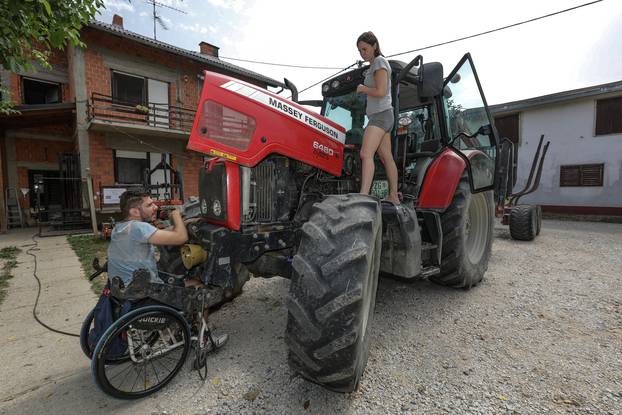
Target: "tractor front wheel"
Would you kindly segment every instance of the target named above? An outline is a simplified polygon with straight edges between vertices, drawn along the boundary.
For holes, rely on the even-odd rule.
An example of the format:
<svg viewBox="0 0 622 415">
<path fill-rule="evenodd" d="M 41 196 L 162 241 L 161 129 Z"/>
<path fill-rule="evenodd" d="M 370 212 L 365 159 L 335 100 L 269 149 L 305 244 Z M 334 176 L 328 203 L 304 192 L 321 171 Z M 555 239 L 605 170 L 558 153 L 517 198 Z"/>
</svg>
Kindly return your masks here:
<svg viewBox="0 0 622 415">
<path fill-rule="evenodd" d="M 288 300 L 288 318 L 286 332 L 286 342 L 289 348 L 289 364 L 292 369 L 311 381 L 338 392 L 351 392 L 357 388 L 367 362 L 369 342 L 368 329 L 373 319 L 380 261 L 382 228 L 380 204 L 369 196 L 357 194 L 329 196 L 313 206 L 309 220 L 302 228 L 302 237 L 298 251 L 293 260 L 293 271 Z"/>
<path fill-rule="evenodd" d="M 440 274 L 429 277 L 432 282 L 446 286 L 469 289 L 479 283 L 487 269 L 492 247 L 493 233 L 494 207 L 492 191 L 471 194 L 467 173 L 465 173 L 460 181 L 450 205 L 441 216 L 441 222 L 443 235 L 441 269 Z"/>
</svg>

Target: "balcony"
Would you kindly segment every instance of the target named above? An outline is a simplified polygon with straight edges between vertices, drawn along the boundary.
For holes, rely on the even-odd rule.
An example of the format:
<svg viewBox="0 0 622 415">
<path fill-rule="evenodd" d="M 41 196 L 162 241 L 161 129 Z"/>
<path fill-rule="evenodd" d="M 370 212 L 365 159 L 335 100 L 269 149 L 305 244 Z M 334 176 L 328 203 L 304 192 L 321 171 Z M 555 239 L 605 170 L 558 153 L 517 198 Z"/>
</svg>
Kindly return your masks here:
<svg viewBox="0 0 622 415">
<path fill-rule="evenodd" d="M 97 131 L 114 131 L 129 134 L 139 134 L 145 136 L 173 137 L 183 139 L 187 139 L 193 124 L 196 111 L 186 108 L 164 104 L 150 103 L 146 105 L 138 105 L 117 100 L 111 96 L 97 93 L 92 93 L 88 106 L 88 128 Z"/>
</svg>

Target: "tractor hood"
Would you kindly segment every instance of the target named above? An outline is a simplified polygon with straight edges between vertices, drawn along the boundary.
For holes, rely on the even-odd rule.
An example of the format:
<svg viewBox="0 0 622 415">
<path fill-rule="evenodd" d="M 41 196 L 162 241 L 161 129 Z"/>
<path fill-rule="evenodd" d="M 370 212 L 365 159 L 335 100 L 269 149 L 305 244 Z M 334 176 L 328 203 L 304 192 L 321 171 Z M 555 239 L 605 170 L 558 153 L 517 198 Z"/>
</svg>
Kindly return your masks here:
<svg viewBox="0 0 622 415">
<path fill-rule="evenodd" d="M 209 156 L 222 158 L 249 167 L 255 166 L 271 153 L 277 153 L 319 168 L 335 176 L 340 176 L 342 167 L 345 132 L 343 127 L 291 101 L 253 85 L 221 74 L 205 71 L 204 84 L 187 148 L 203 153 Z"/>
</svg>

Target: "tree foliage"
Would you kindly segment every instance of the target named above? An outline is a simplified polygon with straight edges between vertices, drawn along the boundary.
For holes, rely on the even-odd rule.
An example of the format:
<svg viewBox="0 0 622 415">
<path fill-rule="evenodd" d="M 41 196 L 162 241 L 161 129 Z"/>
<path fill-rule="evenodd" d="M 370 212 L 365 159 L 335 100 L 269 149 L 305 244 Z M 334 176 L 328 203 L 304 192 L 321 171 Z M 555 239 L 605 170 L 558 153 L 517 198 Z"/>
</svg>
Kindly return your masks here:
<svg viewBox="0 0 622 415">
<path fill-rule="evenodd" d="M 84 46 L 79 37 L 79 32 L 82 26 L 95 17 L 98 9 L 103 6 L 103 0 L 0 0 L 0 65 L 2 69 L 17 72 L 23 70 L 32 70 L 35 63 L 45 68 L 50 68 L 48 61 L 52 49 L 62 49 L 69 43 L 76 46 Z M 0 114 L 9 114 L 15 112 L 7 102 L 0 102 Z M 5 85 L 0 91 L 3 95 L 9 93 Z"/>
<path fill-rule="evenodd" d="M 0 64 L 3 68 L 14 72 L 24 69 L 31 69 L 34 61 L 44 67 L 50 67 L 47 60 L 52 49 L 66 47 L 69 42 L 74 45 L 84 46 L 79 38 L 79 32 L 82 26 L 95 17 L 98 9 L 103 6 L 103 0 L 0 0 Z"/>
</svg>

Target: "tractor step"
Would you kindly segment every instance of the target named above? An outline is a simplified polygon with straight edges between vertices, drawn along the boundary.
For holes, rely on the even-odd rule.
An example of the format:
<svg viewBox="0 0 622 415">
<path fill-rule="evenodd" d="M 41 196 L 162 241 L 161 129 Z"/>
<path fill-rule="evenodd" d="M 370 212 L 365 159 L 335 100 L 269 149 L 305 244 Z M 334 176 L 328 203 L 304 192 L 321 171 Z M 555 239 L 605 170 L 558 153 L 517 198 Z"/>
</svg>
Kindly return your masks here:
<svg viewBox="0 0 622 415">
<path fill-rule="evenodd" d="M 420 273 L 421 278 L 428 278 L 432 276 L 436 275 L 440 273 L 440 267 L 436 266 L 430 266 L 423 269 L 421 275 Z"/>
</svg>

